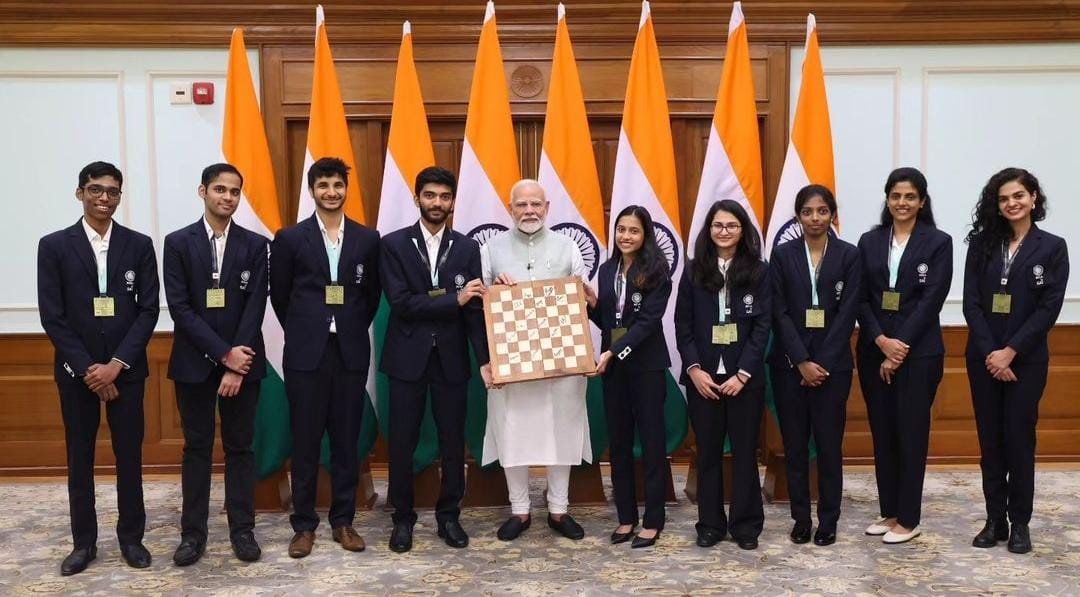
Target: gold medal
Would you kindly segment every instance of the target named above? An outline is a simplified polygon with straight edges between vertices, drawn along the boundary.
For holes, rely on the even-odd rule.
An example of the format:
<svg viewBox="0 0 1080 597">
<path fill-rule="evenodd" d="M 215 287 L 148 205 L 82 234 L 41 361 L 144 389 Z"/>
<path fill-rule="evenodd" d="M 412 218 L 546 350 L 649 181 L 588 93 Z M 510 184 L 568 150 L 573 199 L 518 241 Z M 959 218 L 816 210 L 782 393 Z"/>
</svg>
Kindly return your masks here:
<svg viewBox="0 0 1080 597">
<path fill-rule="evenodd" d="M 806 309 L 806 315 L 805 320 L 807 329 L 823 329 L 825 326 L 825 313 L 823 309 L 813 309 Z"/>
<path fill-rule="evenodd" d="M 738 330 L 736 324 L 721 324 L 712 326 L 712 340 L 713 344 L 724 345 L 732 344 L 738 342 Z"/>
<path fill-rule="evenodd" d="M 327 285 L 325 291 L 325 301 L 327 305 L 344 305 L 344 287 L 340 285 Z"/>
<path fill-rule="evenodd" d="M 1011 311 L 1011 295 L 1006 293 L 994 293 L 992 300 L 992 313 L 999 314 L 1009 314 Z"/>
<path fill-rule="evenodd" d="M 625 335 L 627 331 L 627 327 L 616 327 L 611 330 L 611 342 L 615 343 Z"/>
<path fill-rule="evenodd" d="M 103 296 L 93 298 L 94 317 L 111 317 L 115 316 L 115 307 L 113 297 Z"/>
<path fill-rule="evenodd" d="M 219 308 L 225 308 L 225 289 L 221 288 L 209 288 L 206 292 L 206 306 L 208 309 Z"/>
<path fill-rule="evenodd" d="M 887 311 L 899 311 L 900 305 L 900 293 L 893 291 L 884 291 L 882 295 L 882 300 L 881 309 Z"/>
<path fill-rule="evenodd" d="M 442 288 L 433 289 L 428 291 L 428 296 L 433 298 L 442 296 L 446 294 L 446 290 Z"/>
</svg>

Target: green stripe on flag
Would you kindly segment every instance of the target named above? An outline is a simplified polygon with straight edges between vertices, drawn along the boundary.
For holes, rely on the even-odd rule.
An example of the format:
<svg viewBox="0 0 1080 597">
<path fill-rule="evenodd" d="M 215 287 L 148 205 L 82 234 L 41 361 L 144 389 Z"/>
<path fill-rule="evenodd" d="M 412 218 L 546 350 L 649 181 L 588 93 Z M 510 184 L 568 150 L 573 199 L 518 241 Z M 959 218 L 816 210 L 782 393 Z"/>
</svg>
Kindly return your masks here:
<svg viewBox="0 0 1080 597">
<path fill-rule="evenodd" d="M 253 446 L 257 478 L 264 479 L 280 469 L 291 454 L 291 440 L 289 406 L 282 377 L 267 363 L 265 378 L 261 381 L 259 399 L 256 412 Z"/>
</svg>

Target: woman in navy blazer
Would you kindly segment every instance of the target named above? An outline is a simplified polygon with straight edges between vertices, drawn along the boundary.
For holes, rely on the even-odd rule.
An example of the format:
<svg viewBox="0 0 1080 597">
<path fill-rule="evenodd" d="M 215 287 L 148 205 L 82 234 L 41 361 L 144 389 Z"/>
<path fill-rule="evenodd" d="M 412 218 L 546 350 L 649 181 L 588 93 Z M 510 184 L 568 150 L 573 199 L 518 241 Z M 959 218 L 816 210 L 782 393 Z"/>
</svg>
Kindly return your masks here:
<svg viewBox="0 0 1080 597">
<path fill-rule="evenodd" d="M 880 223 L 862 236 L 858 244 L 863 269 L 861 298 L 858 319 L 860 327 L 857 349 L 859 380 L 866 403 L 873 441 L 881 518 L 866 529 L 867 535 L 881 535 L 885 543 L 903 543 L 918 536 L 932 406 L 943 373 L 944 349 L 939 315 L 952 281 L 952 238 L 936 228 L 925 176 L 915 168 L 899 168 L 890 173 L 885 185 L 885 200 Z"/>
<path fill-rule="evenodd" d="M 685 369 L 679 381 L 686 387 L 688 408 L 696 439 L 698 474 L 698 502 L 697 545 L 710 548 L 722 539 L 728 530 L 742 549 L 756 549 L 764 520 L 756 456 L 758 437 L 764 402 L 764 352 L 769 337 L 771 313 L 768 267 L 761 259 L 760 238 L 746 211 L 735 201 L 725 200 L 713 203 L 697 236 L 694 256 L 680 282 L 675 313 L 676 341 Z M 725 435 L 729 436 L 734 461 L 730 517 L 725 516 L 722 471 Z"/>
<path fill-rule="evenodd" d="M 853 365 L 850 340 L 856 318 L 861 281 L 861 265 L 857 248 L 832 234 L 832 227 L 837 215 L 836 200 L 828 187 L 810 184 L 799 191 L 795 199 L 795 213 L 803 232 L 803 239 L 782 244 L 773 251 L 770 266 L 776 343 L 771 356 L 775 400 L 784 446 L 791 514 L 795 523 L 790 535 L 794 543 L 805 543 L 811 540 L 811 517 L 808 444 L 812 430 L 817 452 L 818 484 L 818 528 L 813 538 L 816 545 L 825 546 L 835 542 L 842 495 L 842 443 L 846 419 L 846 405 L 851 386 Z"/>
<path fill-rule="evenodd" d="M 973 217 L 966 262 L 963 307 L 969 330 L 966 354 L 968 374 L 982 455 L 981 464 L 987 519 L 984 528 L 973 540 L 974 547 L 989 548 L 1008 538 L 1008 551 L 1027 554 L 1031 549 L 1028 525 L 1032 514 L 1034 490 L 1034 464 L 1038 407 L 1047 380 L 1048 358 L 1047 336 L 1062 308 L 1069 272 L 1066 241 L 1035 226 L 1046 216 L 1046 198 L 1035 176 L 1023 169 L 1007 168 L 992 176 L 983 189 Z M 1012 524 L 1011 534 L 1005 515 Z"/>
<path fill-rule="evenodd" d="M 613 489 L 620 525 L 611 535 L 611 543 L 622 543 L 630 539 L 638 520 L 633 462 L 635 428 L 641 441 L 646 506 L 642 531 L 633 537 L 632 548 L 647 547 L 654 544 L 665 523 L 665 444 L 664 404 L 666 396 L 666 373 L 670 363 L 662 322 L 672 288 L 667 261 L 657 243 L 652 218 L 645 208 L 633 205 L 622 210 L 614 221 L 615 252 L 599 269 L 598 296 L 587 290 L 590 318 L 602 331 L 602 352 L 595 373 L 602 376 L 604 400 L 610 444 L 609 448 Z"/>
</svg>

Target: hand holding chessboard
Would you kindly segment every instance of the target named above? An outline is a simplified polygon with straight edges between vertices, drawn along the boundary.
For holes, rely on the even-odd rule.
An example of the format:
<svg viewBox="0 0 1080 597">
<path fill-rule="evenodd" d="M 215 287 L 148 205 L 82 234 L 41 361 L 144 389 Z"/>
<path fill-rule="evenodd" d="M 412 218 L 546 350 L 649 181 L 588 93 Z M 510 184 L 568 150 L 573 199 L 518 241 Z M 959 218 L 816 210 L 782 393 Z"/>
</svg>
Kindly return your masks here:
<svg viewBox="0 0 1080 597">
<path fill-rule="evenodd" d="M 586 306 L 583 284 L 579 277 L 570 277 L 518 283 L 514 285 L 492 285 L 484 295 L 484 309 L 492 375 L 495 383 L 500 384 L 584 374 L 595 370 L 592 336 Z"/>
</svg>

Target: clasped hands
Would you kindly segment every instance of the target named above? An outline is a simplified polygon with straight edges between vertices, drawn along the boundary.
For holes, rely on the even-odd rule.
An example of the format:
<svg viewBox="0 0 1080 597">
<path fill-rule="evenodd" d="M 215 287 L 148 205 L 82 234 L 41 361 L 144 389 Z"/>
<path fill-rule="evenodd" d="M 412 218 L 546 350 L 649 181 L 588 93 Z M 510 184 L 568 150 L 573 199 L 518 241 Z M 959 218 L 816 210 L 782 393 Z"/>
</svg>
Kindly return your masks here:
<svg viewBox="0 0 1080 597">
<path fill-rule="evenodd" d="M 1016 351 L 1011 346 L 1004 346 L 1006 347 L 990 352 L 987 356 L 984 362 L 987 370 L 995 380 L 1006 382 L 1014 382 L 1018 380 L 1011 368 L 1011 364 L 1016 355 Z"/>
<path fill-rule="evenodd" d="M 875 340 L 875 344 L 877 345 L 884 355 L 885 359 L 879 368 L 879 375 L 884 382 L 891 385 L 892 379 L 895 374 L 897 369 L 902 365 L 907 356 L 910 349 L 909 345 L 895 338 L 889 338 L 883 335 L 879 335 Z"/>
<path fill-rule="evenodd" d="M 247 346 L 239 345 L 231 348 L 220 361 L 227 369 L 223 375 L 217 392 L 219 396 L 226 398 L 236 396 L 239 392 L 245 375 L 250 372 L 256 354 L 253 349 Z"/>
</svg>

